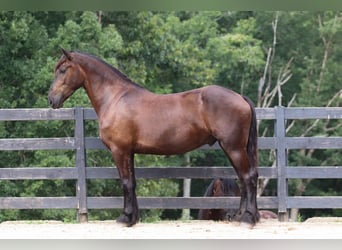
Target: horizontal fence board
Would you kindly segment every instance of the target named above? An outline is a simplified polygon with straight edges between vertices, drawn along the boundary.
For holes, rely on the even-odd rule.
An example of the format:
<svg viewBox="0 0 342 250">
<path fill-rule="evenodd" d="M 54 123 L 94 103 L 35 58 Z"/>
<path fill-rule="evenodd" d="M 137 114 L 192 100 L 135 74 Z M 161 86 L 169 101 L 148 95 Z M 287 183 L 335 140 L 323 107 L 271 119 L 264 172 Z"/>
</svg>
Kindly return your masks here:
<svg viewBox="0 0 342 250">
<path fill-rule="evenodd" d="M 96 120 L 98 119 L 97 115 L 94 110 L 95 109 L 89 108 L 84 108 L 84 119 L 87 120 Z"/>
<path fill-rule="evenodd" d="M 13 121 L 36 120 L 74 120 L 74 109 L 72 108 L 52 109 L 48 108 L 44 109 L 0 109 L 0 120 Z M 342 112 L 341 108 L 337 107 L 333 107 L 325 108 L 317 107 L 319 108 L 285 108 L 285 118 L 288 119 L 342 119 Z M 275 110 L 274 108 L 256 108 L 256 113 L 257 119 L 264 120 L 272 119 L 276 119 Z M 87 120 L 96 120 L 97 116 L 93 108 L 84 108 L 84 118 Z"/>
<path fill-rule="evenodd" d="M 192 197 L 188 198 L 180 197 L 138 197 L 138 203 L 140 208 L 145 209 L 157 209 L 161 208 L 168 209 L 175 209 L 190 208 L 194 209 L 209 208 L 237 208 L 240 200 L 240 197 Z M 51 208 L 60 209 L 77 208 L 77 197 L 8 197 L 0 198 L 0 209 L 47 209 Z M 321 197 L 313 196 L 311 197 L 288 197 L 288 208 L 310 208 L 314 209 L 335 208 L 342 208 L 342 197 L 338 196 Z M 87 197 L 88 209 L 99 209 L 122 208 L 123 204 L 123 197 Z M 277 208 L 278 197 L 258 197 L 258 207 L 261 209 L 268 209 Z"/>
<path fill-rule="evenodd" d="M 76 209 L 77 207 L 77 197 L 4 197 L 6 198 L 1 197 L 0 200 L 0 209 Z"/>
<path fill-rule="evenodd" d="M 27 150 L 60 149 L 75 149 L 75 138 L 71 137 L 66 137 L 64 138 L 44 138 L 0 139 L 0 150 Z M 342 148 L 342 137 L 286 137 L 286 148 L 291 149 L 338 149 Z M 85 145 L 86 149 L 106 149 L 106 148 L 100 139 L 96 137 L 91 138 L 87 137 L 85 140 Z M 260 137 L 259 140 L 259 149 L 274 149 L 276 145 L 275 138 L 271 137 Z M 212 146 L 206 145 L 198 149 L 219 149 L 217 142 L 216 145 Z"/>
<path fill-rule="evenodd" d="M 292 179 L 296 178 L 299 179 L 303 178 L 316 179 L 328 179 L 326 178 L 333 179 L 338 179 L 342 178 L 342 166 L 334 166 L 314 167 L 297 166 L 295 167 L 287 167 L 287 178 L 292 178 Z"/>
<path fill-rule="evenodd" d="M 88 149 L 107 149 L 107 148 L 100 139 L 99 137 L 86 137 L 85 140 L 85 148 Z"/>
<path fill-rule="evenodd" d="M 259 120 L 272 120 L 276 119 L 276 115 L 275 110 L 274 108 L 256 108 L 256 118 Z"/>
<path fill-rule="evenodd" d="M 74 109 L 72 108 L 65 108 L 61 109 L 0 109 L 0 121 L 29 121 L 50 120 L 74 120 Z"/>
<path fill-rule="evenodd" d="M 212 178 L 225 176 L 228 177 L 236 178 L 236 175 L 234 171 L 231 167 L 227 168 L 217 167 L 211 167 L 212 169 L 193 167 L 136 167 L 135 172 L 136 178 L 151 179 L 167 178 L 170 179 L 175 178 L 173 179 L 196 178 Z M 86 172 L 89 179 L 103 179 L 101 178 L 110 179 L 118 179 L 119 177 L 117 169 L 112 167 L 103 167 L 101 168 L 97 167 L 91 168 L 88 167 Z"/>
<path fill-rule="evenodd" d="M 339 107 L 332 107 L 324 108 L 318 107 L 320 108 L 285 108 L 285 119 L 337 119 L 342 119 L 342 109 Z"/>
<path fill-rule="evenodd" d="M 191 197 L 187 198 L 183 197 L 137 197 L 139 208 L 144 209 L 181 209 L 188 208 L 195 209 L 218 208 L 238 208 L 240 200 L 240 197 Z M 87 199 L 88 209 L 106 209 L 117 208 L 121 209 L 123 206 L 123 197 L 88 197 Z M 258 197 L 258 207 L 262 209 L 268 209 L 277 208 L 278 197 Z"/>
<path fill-rule="evenodd" d="M 102 142 L 99 137 L 86 137 L 85 140 L 85 145 L 86 149 L 107 149 L 105 145 Z M 275 149 L 276 147 L 276 137 L 259 137 L 258 140 L 258 149 Z M 218 143 L 216 142 L 213 146 L 208 145 L 204 145 L 198 148 L 200 150 L 214 150 L 221 149 Z"/>
<path fill-rule="evenodd" d="M 61 150 L 65 149 L 66 150 L 75 149 L 75 138 L 71 137 L 65 137 L 63 138 L 25 138 L 17 139 L 0 139 L 0 150 L 6 151 L 23 150 L 51 150 L 56 149 Z"/>
<path fill-rule="evenodd" d="M 52 109 L 48 108 L 46 109 L 0 109 L 0 120 L 8 120 L 6 121 L 15 120 L 70 120 L 74 119 L 74 108 L 70 108 Z M 256 113 L 257 119 L 261 119 L 265 120 L 270 119 L 276 119 L 274 108 L 256 108 Z M 84 120 L 96 120 L 97 116 L 93 108 L 84 108 Z"/>
<path fill-rule="evenodd" d="M 276 147 L 276 137 L 258 137 L 258 148 L 259 150 L 270 149 L 275 149 Z M 203 150 L 208 150 L 213 149 L 218 150 L 216 149 L 221 149 L 218 142 L 215 143 L 215 144 L 211 146 L 209 145 L 204 145 L 198 148 L 198 149 Z"/>
<path fill-rule="evenodd" d="M 287 137 L 286 140 L 286 148 L 291 149 L 342 149 L 342 137 Z"/>
<path fill-rule="evenodd" d="M 276 149 L 276 137 L 259 137 L 258 140 L 258 148 L 259 150 L 268 149 Z"/>
<path fill-rule="evenodd" d="M 288 208 L 303 208 L 322 209 L 326 208 L 331 209 L 338 208 L 342 208 L 342 197 L 340 196 L 304 196 L 306 197 L 300 196 L 296 196 L 298 197 L 288 197 Z"/>
<path fill-rule="evenodd" d="M 275 167 L 258 167 L 258 170 L 259 178 L 277 178 L 278 176 L 277 168 Z"/>
<path fill-rule="evenodd" d="M 237 178 L 235 170 L 231 167 L 217 167 L 213 166 L 211 167 L 136 167 L 135 172 L 136 178 L 151 179 L 167 178 L 170 179 L 183 179 L 187 178 L 196 179 L 223 178 Z M 114 167 L 88 167 L 86 170 L 86 175 L 88 179 L 119 179 L 119 175 L 117 169 Z M 277 178 L 277 172 L 276 168 L 268 167 L 259 167 L 259 178 Z"/>
<path fill-rule="evenodd" d="M 37 168 L 0 168 L 0 180 L 52 180 L 63 179 L 61 180 L 77 179 L 77 169 L 74 167 L 65 168 L 61 167 L 55 168 L 41 168 L 35 167 Z"/>
</svg>

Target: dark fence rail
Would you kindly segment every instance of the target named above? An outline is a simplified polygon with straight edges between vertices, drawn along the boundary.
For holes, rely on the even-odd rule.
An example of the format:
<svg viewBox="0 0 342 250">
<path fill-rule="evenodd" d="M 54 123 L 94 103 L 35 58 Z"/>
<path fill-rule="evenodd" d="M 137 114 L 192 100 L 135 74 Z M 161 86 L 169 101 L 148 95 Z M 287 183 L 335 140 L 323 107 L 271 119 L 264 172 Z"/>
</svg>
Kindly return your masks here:
<svg viewBox="0 0 342 250">
<path fill-rule="evenodd" d="M 0 151 L 35 150 L 50 150 L 55 149 L 74 150 L 76 155 L 76 167 L 66 167 L 32 168 L 25 167 L 17 168 L 0 168 L 0 180 L 55 180 L 60 179 L 65 180 L 76 179 L 76 197 L 0 197 L 0 209 L 78 209 L 78 221 L 87 221 L 88 209 L 99 209 L 122 208 L 123 197 L 87 197 L 86 179 L 119 179 L 116 167 L 86 167 L 86 150 L 93 149 L 106 149 L 98 137 L 86 137 L 84 130 L 84 124 L 86 120 L 97 120 L 96 114 L 91 108 L 74 108 L 56 110 L 48 109 L 0 109 L 0 121 L 35 121 L 58 120 L 75 120 L 75 126 L 74 137 L 54 138 L 17 138 L 13 139 L 5 138 L 0 139 Z M 284 220 L 287 210 L 291 208 L 342 208 L 342 196 L 326 196 L 322 197 L 316 196 L 304 197 L 288 196 L 288 179 L 295 178 L 342 178 L 342 166 L 287 166 L 287 152 L 291 149 L 342 149 L 342 137 L 287 137 L 286 132 L 286 120 L 321 119 L 342 119 L 342 108 L 292 108 L 276 107 L 272 108 L 257 109 L 257 120 L 274 120 L 274 137 L 259 137 L 259 150 L 274 150 L 276 157 L 276 166 L 259 166 L 259 177 L 277 179 L 277 197 L 258 197 L 258 207 L 264 209 L 277 209 L 280 220 Z M 194 179 L 209 179 L 217 177 L 236 177 L 234 170 L 230 167 L 215 166 L 186 168 L 182 167 L 138 167 L 136 169 L 136 177 L 148 179 L 161 178 L 183 179 L 187 178 Z M 233 197 L 229 198 L 179 197 L 138 197 L 139 207 L 145 209 L 151 209 L 158 208 L 165 209 L 238 207 L 239 198 Z M 220 149 L 216 143 L 213 147 L 203 146 L 199 150 L 214 149 Z"/>
</svg>

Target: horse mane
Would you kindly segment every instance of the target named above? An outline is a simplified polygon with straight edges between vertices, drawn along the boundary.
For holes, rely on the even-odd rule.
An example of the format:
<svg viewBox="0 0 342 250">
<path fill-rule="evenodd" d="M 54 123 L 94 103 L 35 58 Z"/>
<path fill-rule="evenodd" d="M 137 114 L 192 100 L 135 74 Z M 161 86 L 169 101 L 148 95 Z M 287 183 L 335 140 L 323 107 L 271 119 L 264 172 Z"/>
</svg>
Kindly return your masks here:
<svg viewBox="0 0 342 250">
<path fill-rule="evenodd" d="M 232 193 L 235 193 L 236 189 L 239 189 L 235 181 L 236 180 L 230 179 L 221 179 L 221 186 L 223 186 L 223 191 L 225 195 L 228 195 Z"/>
<path fill-rule="evenodd" d="M 70 51 L 70 52 L 83 56 L 89 57 L 102 64 L 110 70 L 117 76 L 127 82 L 136 86 L 136 87 L 143 88 L 142 86 L 138 84 L 133 81 L 127 76 L 116 68 L 102 59 L 96 56 L 84 52 L 74 51 Z M 99 69 L 95 67 L 95 71 Z M 88 65 L 90 64 L 86 62 Z M 102 71 L 101 73 L 103 73 Z"/>
<path fill-rule="evenodd" d="M 237 184 L 236 184 L 235 180 L 232 179 L 218 178 L 212 181 L 207 188 L 207 189 L 204 195 L 206 197 L 210 197 L 213 195 L 214 183 L 215 185 L 216 181 L 220 181 L 221 188 L 224 194 L 225 195 L 229 195 L 233 192 L 234 194 L 237 187 L 238 188 Z"/>
<path fill-rule="evenodd" d="M 209 185 L 206 190 L 204 194 L 204 197 L 211 197 L 213 195 L 213 191 L 215 180 L 213 180 Z"/>
</svg>

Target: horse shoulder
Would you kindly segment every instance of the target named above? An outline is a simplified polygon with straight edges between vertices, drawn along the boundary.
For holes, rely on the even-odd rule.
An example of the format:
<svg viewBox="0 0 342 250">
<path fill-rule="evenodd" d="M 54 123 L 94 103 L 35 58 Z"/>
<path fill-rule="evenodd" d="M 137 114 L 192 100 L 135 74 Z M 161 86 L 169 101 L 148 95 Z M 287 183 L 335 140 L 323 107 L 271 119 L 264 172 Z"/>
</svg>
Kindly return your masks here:
<svg viewBox="0 0 342 250">
<path fill-rule="evenodd" d="M 139 111 L 137 107 L 139 107 L 139 98 L 133 97 L 130 93 L 126 93 L 126 94 L 120 97 L 120 99 L 110 105 L 106 111 L 99 119 L 100 138 L 109 148 L 114 147 L 131 147 L 136 136 L 137 127 L 137 123 L 134 117 L 136 117 Z"/>
</svg>

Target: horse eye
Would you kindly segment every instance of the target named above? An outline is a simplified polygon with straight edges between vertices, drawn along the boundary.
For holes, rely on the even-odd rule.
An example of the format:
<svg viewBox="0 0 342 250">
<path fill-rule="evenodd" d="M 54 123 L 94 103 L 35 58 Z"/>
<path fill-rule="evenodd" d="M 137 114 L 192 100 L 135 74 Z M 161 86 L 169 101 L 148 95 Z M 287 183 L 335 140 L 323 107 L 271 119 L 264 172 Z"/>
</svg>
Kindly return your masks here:
<svg viewBox="0 0 342 250">
<path fill-rule="evenodd" d="M 60 68 L 59 71 L 62 75 L 63 74 L 66 72 L 67 68 Z"/>
<path fill-rule="evenodd" d="M 62 65 L 59 69 L 59 73 L 64 74 L 68 69 L 69 67 L 70 69 L 70 65 Z"/>
</svg>

